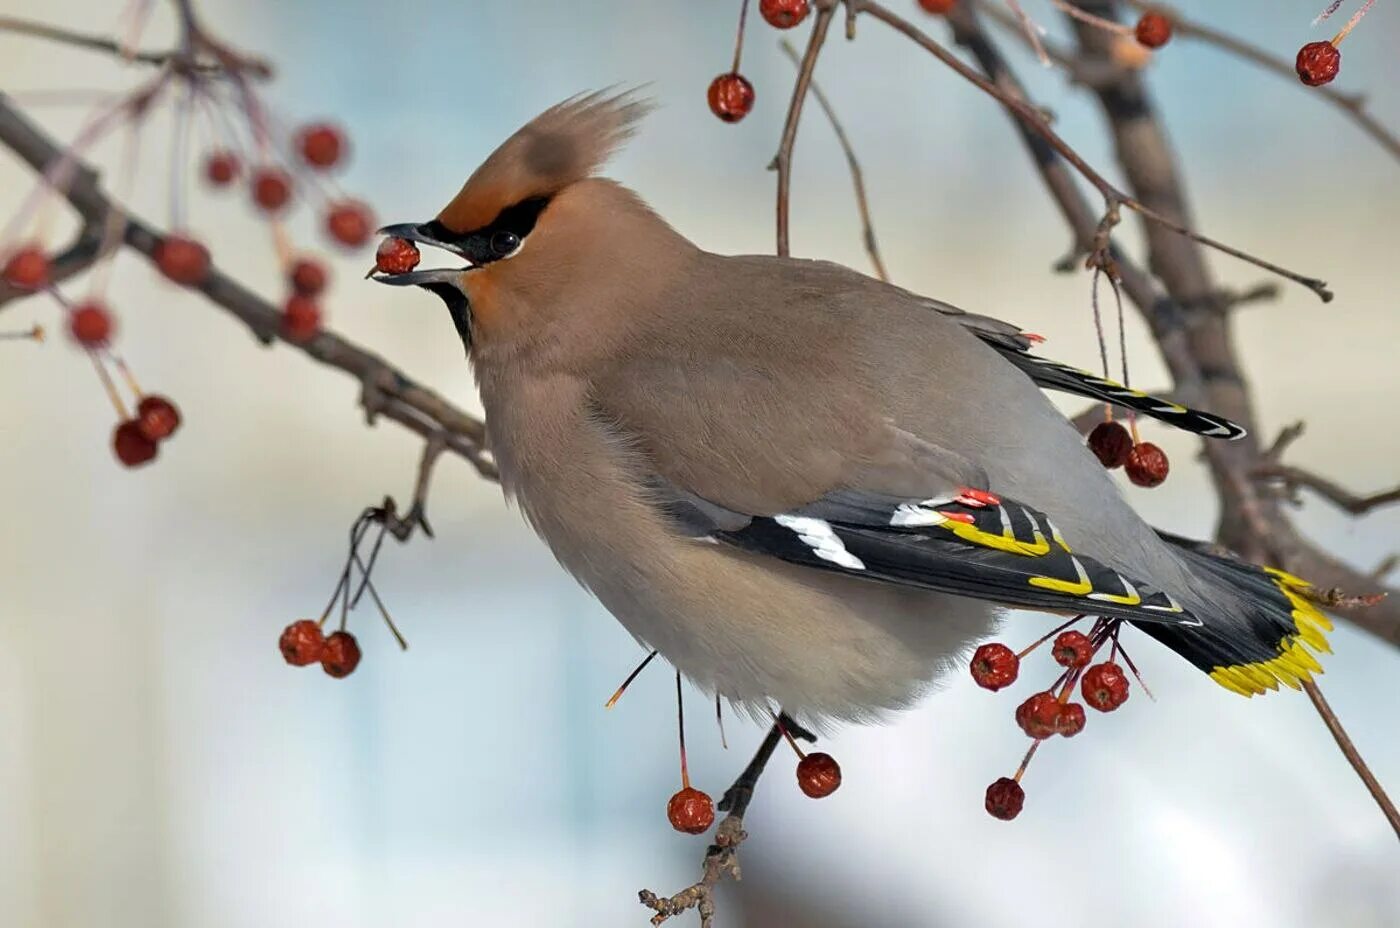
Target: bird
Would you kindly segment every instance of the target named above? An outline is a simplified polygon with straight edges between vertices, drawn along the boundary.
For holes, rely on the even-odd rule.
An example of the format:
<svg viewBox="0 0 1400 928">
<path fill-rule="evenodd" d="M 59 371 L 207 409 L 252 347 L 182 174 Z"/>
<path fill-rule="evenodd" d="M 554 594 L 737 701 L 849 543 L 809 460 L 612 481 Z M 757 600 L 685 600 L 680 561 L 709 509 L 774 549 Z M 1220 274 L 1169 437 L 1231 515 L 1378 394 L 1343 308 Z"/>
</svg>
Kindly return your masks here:
<svg viewBox="0 0 1400 928">
<path fill-rule="evenodd" d="M 1153 529 L 1135 512 L 1080 435 L 1042 391 L 1053 388 L 1123 407 L 1212 439 L 1237 440 L 1245 431 L 1228 420 L 1134 390 L 1032 353 L 1039 339 L 1012 324 L 912 292 L 825 260 L 706 252 L 675 229 L 634 191 L 599 172 L 653 106 L 634 91 L 600 91 L 573 96 L 533 118 L 487 157 L 434 219 L 386 226 L 379 232 L 446 252 L 457 266 L 372 275 L 383 284 L 424 288 L 444 301 L 473 370 L 503 491 L 567 570 L 646 648 L 655 649 L 700 689 L 759 719 L 779 710 L 807 724 L 878 721 L 927 695 L 1013 608 L 1127 621 L 1230 689 L 1247 697 L 1311 679 L 1330 627 L 1304 580 Z"/>
</svg>

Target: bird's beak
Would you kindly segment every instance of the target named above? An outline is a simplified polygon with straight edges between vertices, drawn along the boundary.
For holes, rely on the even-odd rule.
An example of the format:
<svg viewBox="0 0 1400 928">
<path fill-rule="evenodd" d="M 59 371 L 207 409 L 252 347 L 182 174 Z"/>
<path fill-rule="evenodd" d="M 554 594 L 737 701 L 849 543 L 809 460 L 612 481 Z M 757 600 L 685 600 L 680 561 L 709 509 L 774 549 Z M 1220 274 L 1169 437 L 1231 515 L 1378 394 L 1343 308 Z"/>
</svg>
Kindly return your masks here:
<svg viewBox="0 0 1400 928">
<path fill-rule="evenodd" d="M 467 255 L 455 244 L 442 241 L 435 237 L 430 226 L 426 224 L 402 223 L 382 227 L 377 231 L 381 235 L 394 237 L 444 250 L 467 260 L 467 267 L 417 270 L 396 274 L 373 271 L 370 276 L 378 282 L 395 286 L 422 285 L 437 283 L 456 283 L 463 272 L 473 266 Z"/>
</svg>

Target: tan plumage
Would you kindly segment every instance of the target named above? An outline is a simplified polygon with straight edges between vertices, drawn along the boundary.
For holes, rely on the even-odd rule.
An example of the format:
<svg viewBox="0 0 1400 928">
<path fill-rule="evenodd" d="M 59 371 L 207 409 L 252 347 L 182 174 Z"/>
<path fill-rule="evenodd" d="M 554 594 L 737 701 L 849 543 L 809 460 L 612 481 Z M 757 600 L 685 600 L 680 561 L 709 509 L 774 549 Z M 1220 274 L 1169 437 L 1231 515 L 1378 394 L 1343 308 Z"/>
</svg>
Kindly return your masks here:
<svg viewBox="0 0 1400 928">
<path fill-rule="evenodd" d="M 462 271 L 420 271 L 380 279 L 430 287 L 447 301 L 469 346 L 503 486 L 563 564 L 644 643 L 657 649 L 697 684 L 758 712 L 777 705 L 808 718 L 866 719 L 910 702 L 991 628 L 998 603 L 1130 618 L 1207 670 L 1273 659 L 1302 634 L 1278 604 L 1258 605 L 1259 583 L 1231 580 L 1229 571 L 1206 571 L 1140 520 L 1027 372 L 1006 362 L 1028 344 L 1013 326 L 972 315 L 825 262 L 705 253 L 674 230 L 625 187 L 592 174 L 646 109 L 632 97 L 593 94 L 555 106 L 511 137 L 481 166 L 434 223 L 385 230 L 453 250 L 473 263 Z M 965 486 L 1011 498 L 957 525 L 942 516 Z"/>
</svg>

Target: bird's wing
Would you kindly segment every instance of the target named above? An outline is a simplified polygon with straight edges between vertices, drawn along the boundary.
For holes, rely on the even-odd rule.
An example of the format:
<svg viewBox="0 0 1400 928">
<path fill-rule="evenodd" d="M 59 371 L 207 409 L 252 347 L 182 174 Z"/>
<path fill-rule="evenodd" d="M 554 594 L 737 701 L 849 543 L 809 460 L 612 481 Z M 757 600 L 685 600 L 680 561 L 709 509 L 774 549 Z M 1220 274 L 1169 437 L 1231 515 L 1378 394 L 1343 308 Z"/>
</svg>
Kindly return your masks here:
<svg viewBox="0 0 1400 928">
<path fill-rule="evenodd" d="M 927 305 L 956 321 L 994 349 L 1040 387 L 1076 395 L 1130 409 L 1180 429 L 1207 437 L 1236 441 L 1248 433 L 1242 426 L 1214 414 L 1189 408 L 1160 397 L 1153 396 L 1083 370 L 1032 354 L 1031 349 L 1040 339 L 1011 324 L 984 315 L 974 314 L 942 301 L 926 299 Z"/>
</svg>

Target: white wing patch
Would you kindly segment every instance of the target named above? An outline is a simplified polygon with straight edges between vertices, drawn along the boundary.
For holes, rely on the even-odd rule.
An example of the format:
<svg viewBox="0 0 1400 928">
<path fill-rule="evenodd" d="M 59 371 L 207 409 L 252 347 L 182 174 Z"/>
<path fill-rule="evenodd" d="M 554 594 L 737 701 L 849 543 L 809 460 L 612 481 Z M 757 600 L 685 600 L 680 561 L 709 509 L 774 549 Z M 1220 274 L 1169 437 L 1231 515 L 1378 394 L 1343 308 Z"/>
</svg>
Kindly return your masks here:
<svg viewBox="0 0 1400 928">
<path fill-rule="evenodd" d="M 889 523 L 891 527 L 909 528 L 939 525 L 947 521 L 947 517 L 930 507 L 951 503 L 954 499 L 950 498 L 930 498 L 917 503 L 901 503 L 891 515 Z"/>
<path fill-rule="evenodd" d="M 849 552 L 842 541 L 827 522 L 817 518 L 785 515 L 776 515 L 773 520 L 778 524 L 796 533 L 802 542 L 810 548 L 817 557 L 851 570 L 865 570 L 865 564 L 857 557 Z"/>
</svg>

